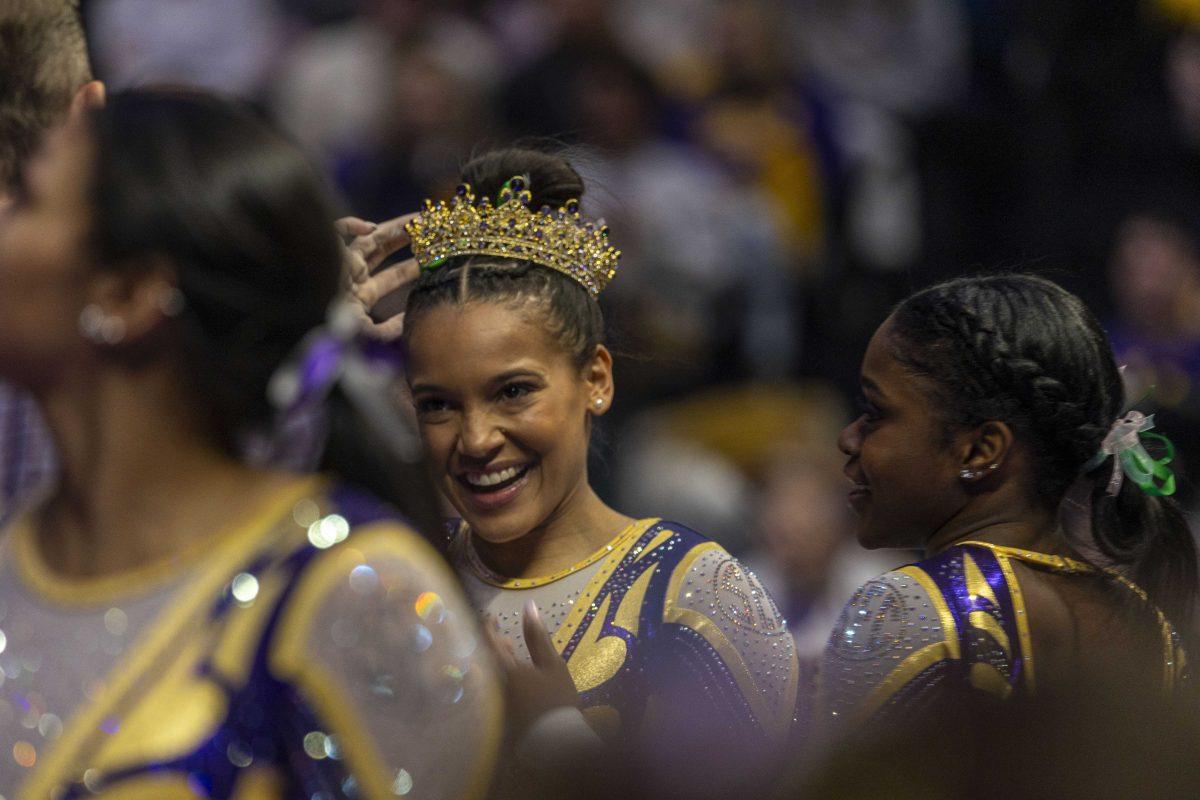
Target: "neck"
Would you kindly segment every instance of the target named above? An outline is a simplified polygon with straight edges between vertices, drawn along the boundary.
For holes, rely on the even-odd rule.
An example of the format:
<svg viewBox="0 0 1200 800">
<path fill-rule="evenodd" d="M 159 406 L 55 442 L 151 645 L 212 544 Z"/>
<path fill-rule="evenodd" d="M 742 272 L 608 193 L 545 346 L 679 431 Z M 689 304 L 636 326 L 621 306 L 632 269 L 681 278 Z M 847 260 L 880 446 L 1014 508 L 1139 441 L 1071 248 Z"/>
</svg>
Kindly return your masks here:
<svg viewBox="0 0 1200 800">
<path fill-rule="evenodd" d="M 500 575 L 513 578 L 530 578 L 558 573 L 585 559 L 609 542 L 633 521 L 606 505 L 589 485 L 585 475 L 575 490 L 570 493 L 556 511 L 542 524 L 515 540 L 501 543 L 490 543 L 480 537 L 472 538 L 476 551 L 487 566 Z"/>
<path fill-rule="evenodd" d="M 932 556 L 964 541 L 970 540 L 1045 553 L 1066 555 L 1070 554 L 1059 528 L 1057 513 L 1025 504 L 1001 502 L 992 507 L 976 508 L 966 507 L 934 533 L 925 543 L 925 557 Z"/>
<path fill-rule="evenodd" d="M 164 367 L 133 370 L 114 368 L 79 377 L 42 395 L 41 405 L 54 436 L 61 467 L 59 486 L 36 518 L 39 548 L 50 569 L 70 577 L 88 577 L 116 573 L 172 558 L 185 547 L 223 527 L 265 492 L 267 482 L 280 486 L 280 476 L 254 471 L 220 452 L 191 415 L 192 402 Z"/>
</svg>

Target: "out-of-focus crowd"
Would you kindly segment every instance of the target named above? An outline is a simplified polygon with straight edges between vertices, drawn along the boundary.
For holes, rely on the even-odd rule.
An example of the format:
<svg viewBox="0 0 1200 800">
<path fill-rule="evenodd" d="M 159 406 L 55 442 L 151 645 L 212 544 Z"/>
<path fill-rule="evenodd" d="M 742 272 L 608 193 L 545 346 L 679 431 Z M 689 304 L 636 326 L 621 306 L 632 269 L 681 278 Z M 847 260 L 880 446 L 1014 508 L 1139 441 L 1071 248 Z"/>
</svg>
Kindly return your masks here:
<svg viewBox="0 0 1200 800">
<path fill-rule="evenodd" d="M 848 418 L 860 353 L 893 302 L 911 289 L 957 274 L 1007 268 L 1041 271 L 1083 295 L 1105 318 L 1132 392 L 1181 450 L 1185 502 L 1194 503 L 1187 466 L 1200 463 L 1200 4 L 1179 0 L 797 0 L 87 0 L 83 2 L 98 73 L 113 87 L 168 81 L 214 87 L 255 99 L 324 162 L 352 212 L 369 220 L 392 217 L 452 191 L 461 164 L 478 148 L 526 138 L 568 148 L 589 185 L 588 212 L 606 218 L 625 256 L 605 305 L 618 358 L 618 403 L 597 440 L 593 476 L 617 507 L 634 515 L 655 511 L 714 534 L 755 566 L 793 621 L 802 653 L 816 652 L 853 587 L 906 557 L 862 554 L 848 537 L 835 435 Z"/>
</svg>

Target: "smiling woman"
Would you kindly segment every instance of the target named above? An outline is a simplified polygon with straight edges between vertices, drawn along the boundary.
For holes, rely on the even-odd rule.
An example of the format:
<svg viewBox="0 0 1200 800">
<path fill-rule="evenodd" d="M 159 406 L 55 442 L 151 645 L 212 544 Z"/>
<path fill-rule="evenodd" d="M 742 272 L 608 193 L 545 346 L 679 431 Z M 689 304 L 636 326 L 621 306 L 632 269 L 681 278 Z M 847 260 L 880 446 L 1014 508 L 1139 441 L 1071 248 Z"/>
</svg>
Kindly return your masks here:
<svg viewBox="0 0 1200 800">
<path fill-rule="evenodd" d="M 1170 497 L 1175 485 L 1163 458 L 1154 460 L 1144 448 L 1152 422 L 1127 409 L 1121 377 L 1103 330 L 1080 300 L 1055 284 L 1033 276 L 1006 275 L 961 279 L 929 288 L 905 300 L 876 332 L 862 362 L 863 412 L 840 435 L 860 543 L 867 547 L 922 548 L 926 558 L 869 582 L 851 600 L 832 635 L 822 670 L 821 722 L 845 730 L 869 719 L 909 722 L 920 712 L 946 713 L 974 697 L 1009 699 L 1097 680 L 1168 693 L 1180 684 L 1186 668 L 1179 634 L 1189 635 L 1196 596 L 1196 549 L 1181 513 Z"/>
<path fill-rule="evenodd" d="M 584 188 L 576 172 L 561 158 L 522 149 L 485 154 L 464 169 L 465 184 L 449 204 L 428 205 L 409 227 L 422 273 L 409 298 L 406 319 L 412 393 L 435 481 L 463 519 L 452 530 L 449 547 L 478 610 L 491 616 L 519 658 L 528 658 L 521 613 L 531 600 L 578 691 L 578 704 L 600 735 L 635 743 L 640 756 L 686 764 L 707 791 L 736 779 L 729 759 L 713 758 L 717 751 L 760 757 L 787 734 L 793 715 L 798 670 L 793 642 L 773 603 L 755 577 L 718 545 L 677 523 L 654 519 L 633 520 L 605 504 L 588 483 L 587 456 L 592 421 L 610 408 L 614 395 L 612 357 L 603 344 L 603 320 L 595 297 L 613 276 L 618 254 L 607 244 L 607 229 L 580 216 L 578 199 Z"/>
</svg>

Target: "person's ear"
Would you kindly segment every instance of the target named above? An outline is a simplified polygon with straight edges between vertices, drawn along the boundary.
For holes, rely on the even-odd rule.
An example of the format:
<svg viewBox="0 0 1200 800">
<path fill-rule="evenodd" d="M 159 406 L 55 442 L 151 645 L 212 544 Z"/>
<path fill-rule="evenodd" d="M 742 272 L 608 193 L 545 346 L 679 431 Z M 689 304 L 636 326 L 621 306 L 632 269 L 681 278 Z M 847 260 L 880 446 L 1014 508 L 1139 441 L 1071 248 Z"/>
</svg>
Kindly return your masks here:
<svg viewBox="0 0 1200 800">
<path fill-rule="evenodd" d="M 607 412 L 611 406 L 614 394 L 613 369 L 613 357 L 605 346 L 598 345 L 593 355 L 583 369 L 583 376 L 586 386 L 586 395 L 588 399 L 588 412 L 596 417 Z"/>
<path fill-rule="evenodd" d="M 182 313 L 185 304 L 183 296 L 175 284 L 173 271 L 162 265 L 132 272 L 114 272 L 97 275 L 92 281 L 89 296 L 89 306 L 85 313 L 96 319 L 101 319 L 114 333 L 106 339 L 108 344 L 125 344 L 138 342 L 157 331 L 170 319 Z"/>
<path fill-rule="evenodd" d="M 992 420 L 982 423 L 963 437 L 962 444 L 962 456 L 959 476 L 965 483 L 974 484 L 997 472 L 1001 471 L 1012 450 L 1015 439 L 1012 429 L 1006 422 Z"/>
<path fill-rule="evenodd" d="M 102 81 L 96 80 L 91 80 L 79 87 L 74 94 L 68 113 L 68 124 L 74 124 L 88 112 L 103 107 L 106 101 L 106 88 Z"/>
</svg>

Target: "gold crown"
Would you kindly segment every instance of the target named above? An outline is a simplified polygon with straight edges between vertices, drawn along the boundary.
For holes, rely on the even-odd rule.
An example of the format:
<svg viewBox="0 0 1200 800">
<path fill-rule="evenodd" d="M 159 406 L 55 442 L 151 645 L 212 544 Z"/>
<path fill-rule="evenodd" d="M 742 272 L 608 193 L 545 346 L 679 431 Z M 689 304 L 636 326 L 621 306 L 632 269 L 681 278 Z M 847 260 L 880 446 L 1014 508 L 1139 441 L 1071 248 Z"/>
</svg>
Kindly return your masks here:
<svg viewBox="0 0 1200 800">
<path fill-rule="evenodd" d="M 406 225 L 412 244 L 413 256 L 422 270 L 436 269 L 448 259 L 466 255 L 487 255 L 531 262 L 560 272 L 579 282 L 595 298 L 615 276 L 620 253 L 608 243 L 608 227 L 581 219 L 578 200 L 570 200 L 556 211 L 547 207 L 535 212 L 528 207 L 532 199 L 525 177 L 516 176 L 504 185 L 494 206 L 487 196 L 477 202 L 469 184 L 461 184 L 450 202 L 425 200 L 425 208 Z"/>
</svg>

